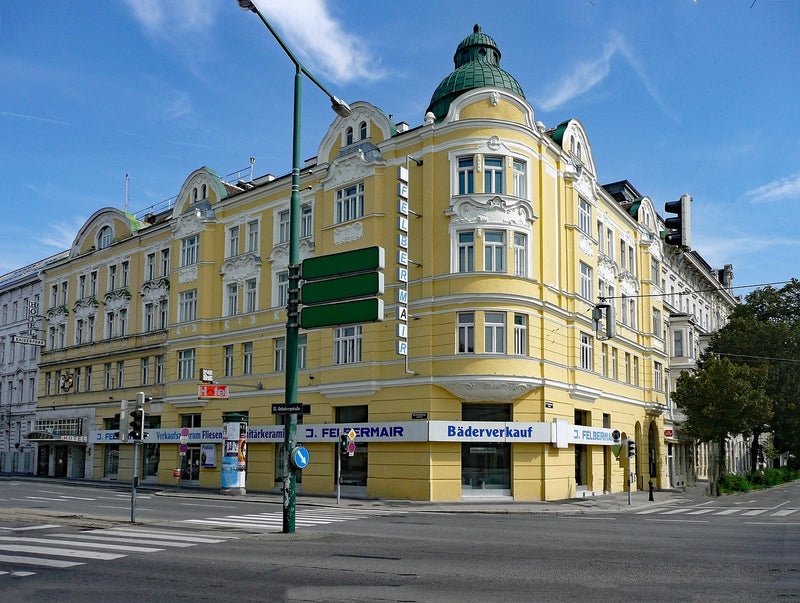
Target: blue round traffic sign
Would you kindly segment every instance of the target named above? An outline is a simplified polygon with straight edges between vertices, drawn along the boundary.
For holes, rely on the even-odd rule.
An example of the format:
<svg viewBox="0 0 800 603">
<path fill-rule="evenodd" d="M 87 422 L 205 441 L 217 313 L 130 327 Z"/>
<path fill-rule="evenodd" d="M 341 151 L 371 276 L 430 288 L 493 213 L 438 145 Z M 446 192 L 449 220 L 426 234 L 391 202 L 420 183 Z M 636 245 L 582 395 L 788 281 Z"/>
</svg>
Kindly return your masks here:
<svg viewBox="0 0 800 603">
<path fill-rule="evenodd" d="M 290 458 L 292 463 L 297 469 L 301 469 L 305 468 L 308 464 L 310 459 L 310 455 L 308 451 L 304 446 L 298 446 L 291 450 Z"/>
</svg>

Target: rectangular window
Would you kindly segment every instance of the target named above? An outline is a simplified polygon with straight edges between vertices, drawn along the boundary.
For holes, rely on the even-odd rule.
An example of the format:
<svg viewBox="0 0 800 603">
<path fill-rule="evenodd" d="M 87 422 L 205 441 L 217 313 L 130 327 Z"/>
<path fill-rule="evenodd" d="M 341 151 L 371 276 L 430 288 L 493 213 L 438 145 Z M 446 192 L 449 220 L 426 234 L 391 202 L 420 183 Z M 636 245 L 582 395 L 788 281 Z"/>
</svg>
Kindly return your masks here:
<svg viewBox="0 0 800 603">
<path fill-rule="evenodd" d="M 604 227 L 601 221 L 597 221 L 597 235 L 598 251 L 600 254 L 604 254 Z"/>
<path fill-rule="evenodd" d="M 513 248 L 514 258 L 514 272 L 515 276 L 524 277 L 528 277 L 527 262 L 528 253 L 527 248 L 527 235 L 520 233 L 514 233 L 513 238 L 514 244 Z"/>
<path fill-rule="evenodd" d="M 146 357 L 141 359 L 141 385 L 146 386 L 150 384 L 150 357 Z"/>
<path fill-rule="evenodd" d="M 632 370 L 631 361 L 631 356 L 629 353 L 625 353 L 624 359 L 625 379 L 626 384 L 631 382 L 631 368 Z"/>
<path fill-rule="evenodd" d="M 147 332 L 153 331 L 155 328 L 155 308 L 153 303 L 146 303 L 144 309 L 144 331 Z"/>
<path fill-rule="evenodd" d="M 233 376 L 234 372 L 234 345 L 225 345 L 224 348 L 224 376 L 228 377 Z"/>
<path fill-rule="evenodd" d="M 127 335 L 127 322 L 128 324 L 127 315 L 127 309 L 123 308 L 118 311 L 118 324 L 119 328 L 118 332 L 118 336 L 123 336 Z"/>
<path fill-rule="evenodd" d="M 636 314 L 636 299 L 628 299 L 629 309 L 629 323 L 631 328 L 635 329 L 637 325 Z"/>
<path fill-rule="evenodd" d="M 523 198 L 527 198 L 527 167 L 525 162 L 521 160 L 515 159 L 513 161 L 513 194 L 518 197 Z"/>
<path fill-rule="evenodd" d="M 229 229 L 228 234 L 228 257 L 231 257 L 239 255 L 240 234 L 240 230 L 239 226 L 234 226 Z"/>
<path fill-rule="evenodd" d="M 52 285 L 50 295 L 50 307 L 53 308 L 57 306 L 58 302 L 58 285 Z"/>
<path fill-rule="evenodd" d="M 579 229 L 584 233 L 591 236 L 591 227 L 592 223 L 591 208 L 590 204 L 584 198 L 579 198 Z"/>
<path fill-rule="evenodd" d="M 157 355 L 155 358 L 155 384 L 163 384 L 165 380 L 165 370 L 164 355 Z"/>
<path fill-rule="evenodd" d="M 146 255 L 145 264 L 145 281 L 152 280 L 156 278 L 156 253 L 150 253 Z"/>
<path fill-rule="evenodd" d="M 309 238 L 313 236 L 313 210 L 311 204 L 305 204 L 301 206 L 301 217 L 300 222 L 301 232 L 300 234 L 301 238 Z"/>
<path fill-rule="evenodd" d="M 159 312 L 158 329 L 166 329 L 168 325 L 168 300 L 161 300 L 159 303 Z"/>
<path fill-rule="evenodd" d="M 338 365 L 361 362 L 362 334 L 362 329 L 361 324 L 357 326 L 334 328 L 334 338 L 333 363 Z"/>
<path fill-rule="evenodd" d="M 259 248 L 259 221 L 252 221 L 247 223 L 247 252 L 257 252 Z"/>
<path fill-rule="evenodd" d="M 77 319 L 75 329 L 75 341 L 76 345 L 80 345 L 83 343 L 84 331 L 84 319 Z"/>
<path fill-rule="evenodd" d="M 199 235 L 194 235 L 181 240 L 181 266 L 185 266 L 195 264 L 199 261 Z"/>
<path fill-rule="evenodd" d="M 505 232 L 501 231 L 484 231 L 484 270 L 496 272 L 505 272 Z"/>
<path fill-rule="evenodd" d="M 86 295 L 86 275 L 80 275 L 78 281 L 78 299 L 83 299 Z M 5 319 L 4 322 L 5 324 Z"/>
<path fill-rule="evenodd" d="M 473 312 L 462 312 L 457 314 L 457 353 L 474 353 L 474 331 L 475 325 Z"/>
<path fill-rule="evenodd" d="M 124 361 L 119 361 L 121 362 L 117 362 L 117 387 L 120 388 L 124 387 L 125 382 L 124 375 Z"/>
<path fill-rule="evenodd" d="M 285 338 L 280 338 L 274 339 L 274 370 L 277 372 L 281 372 L 285 370 Z"/>
<path fill-rule="evenodd" d="M 170 273 L 170 249 L 165 249 L 161 251 L 161 276 L 168 277 Z"/>
<path fill-rule="evenodd" d="M 104 363 L 104 369 L 105 389 L 113 389 L 113 380 L 112 363 Z"/>
<path fill-rule="evenodd" d="M 115 325 L 115 313 L 112 311 L 106 313 L 106 318 L 105 333 L 106 339 L 113 338 L 115 335 L 114 329 Z"/>
<path fill-rule="evenodd" d="M 662 334 L 661 329 L 661 325 L 662 321 L 661 316 L 661 312 L 658 308 L 653 308 L 653 335 L 660 338 Z"/>
<path fill-rule="evenodd" d="M 593 361 L 592 357 L 593 345 L 593 338 L 589 335 L 581 332 L 580 337 L 580 368 L 587 370 L 593 370 Z"/>
<path fill-rule="evenodd" d="M 245 290 L 245 307 L 244 311 L 247 313 L 257 311 L 257 298 L 256 279 L 247 279 L 244 284 Z"/>
<path fill-rule="evenodd" d="M 458 194 L 461 195 L 474 193 L 474 159 L 471 157 L 463 157 L 458 159 Z"/>
<path fill-rule="evenodd" d="M 64 280 L 61 284 L 61 305 L 67 306 L 68 302 L 68 282 Z M 16 319 L 16 312 L 15 317 Z"/>
<path fill-rule="evenodd" d="M 243 374 L 248 375 L 253 373 L 253 345 L 251 341 L 246 343 L 242 344 L 242 348 Z"/>
<path fill-rule="evenodd" d="M 618 380 L 619 373 L 618 372 L 618 351 L 616 348 L 612 348 L 612 377 L 614 380 Z"/>
<path fill-rule="evenodd" d="M 662 380 L 663 379 L 662 364 L 659 362 L 654 362 L 654 389 L 657 391 L 662 391 L 662 385 L 663 387 Z"/>
<path fill-rule="evenodd" d="M 95 337 L 95 318 L 92 314 L 92 316 L 87 317 L 87 336 L 86 340 L 90 343 L 94 341 Z"/>
<path fill-rule="evenodd" d="M 527 355 L 527 316 L 522 314 L 514 314 L 514 355 Z"/>
<path fill-rule="evenodd" d="M 505 313 L 499 312 L 486 312 L 484 315 L 484 345 L 486 353 L 505 353 L 506 348 L 505 341 L 505 332 L 506 334 L 505 324 L 506 318 Z"/>
<path fill-rule="evenodd" d="M 639 359 L 636 355 L 633 358 L 633 383 L 635 386 L 639 386 Z"/>
<path fill-rule="evenodd" d="M 187 291 L 180 292 L 179 295 L 178 322 L 186 322 L 196 320 L 197 316 L 197 289 Z"/>
<path fill-rule="evenodd" d="M 504 178 L 503 161 L 503 157 L 485 157 L 484 162 L 484 193 L 495 193 L 502 194 L 504 190 L 503 182 Z"/>
<path fill-rule="evenodd" d="M 92 389 L 92 367 L 87 365 L 86 370 L 86 390 L 84 391 L 90 392 Z"/>
<path fill-rule="evenodd" d="M 238 283 L 231 283 L 226 286 L 226 316 L 234 316 L 238 314 Z"/>
<path fill-rule="evenodd" d="M 619 247 L 620 251 L 619 258 L 620 266 L 622 269 L 626 269 L 626 245 L 624 241 L 620 239 L 620 243 Z"/>
<path fill-rule="evenodd" d="M 117 265 L 112 265 L 108 267 L 108 290 L 115 290 L 118 284 L 117 281 Z"/>
<path fill-rule="evenodd" d="M 306 369 L 307 349 L 307 335 L 300 335 L 298 338 L 298 369 Z"/>
<path fill-rule="evenodd" d="M 364 215 L 364 182 L 341 189 L 337 190 L 336 194 L 335 211 L 335 222 L 340 223 L 358 219 Z"/>
<path fill-rule="evenodd" d="M 660 264 L 658 260 L 654 258 L 651 258 L 651 282 L 658 287 L 661 281 L 660 276 Z"/>
<path fill-rule="evenodd" d="M 673 357 L 684 357 L 683 334 L 683 330 L 677 330 L 673 332 Z"/>
<path fill-rule="evenodd" d="M 129 287 L 130 269 L 130 261 L 123 261 L 121 264 L 121 272 L 120 276 L 121 282 L 121 287 Z"/>
<path fill-rule="evenodd" d="M 580 294 L 582 298 L 589 301 L 593 301 L 593 269 L 582 262 L 580 264 Z"/>
<path fill-rule="evenodd" d="M 628 246 L 628 269 L 631 273 L 635 274 L 636 270 L 635 269 L 635 262 L 634 249 L 632 246 Z"/>
<path fill-rule="evenodd" d="M 628 326 L 628 295 L 622 294 L 620 302 L 620 308 L 621 310 L 620 315 L 621 321 L 623 325 Z"/>
<path fill-rule="evenodd" d="M 98 272 L 93 270 L 90 274 L 89 287 L 89 295 L 93 296 L 97 296 L 97 292 Z"/>
<path fill-rule="evenodd" d="M 608 377 L 608 344 L 602 344 L 601 352 L 602 374 L 604 377 Z"/>
<path fill-rule="evenodd" d="M 195 369 L 195 349 L 189 349 L 187 350 L 180 350 L 178 353 L 178 369 L 177 378 L 180 380 L 190 380 L 194 379 Z"/>
<path fill-rule="evenodd" d="M 471 231 L 467 232 L 458 232 L 458 272 L 470 272 L 474 271 L 474 232 Z"/>
<path fill-rule="evenodd" d="M 612 261 L 614 258 L 614 235 L 612 229 L 608 228 L 606 232 L 606 253 Z"/>
<path fill-rule="evenodd" d="M 279 243 L 285 243 L 289 241 L 290 235 L 290 213 L 287 209 L 286 211 L 280 211 L 278 217 L 279 226 L 278 239 Z"/>
<path fill-rule="evenodd" d="M 288 300 L 289 276 L 287 270 L 278 274 L 277 297 L 277 307 L 286 307 Z"/>
</svg>

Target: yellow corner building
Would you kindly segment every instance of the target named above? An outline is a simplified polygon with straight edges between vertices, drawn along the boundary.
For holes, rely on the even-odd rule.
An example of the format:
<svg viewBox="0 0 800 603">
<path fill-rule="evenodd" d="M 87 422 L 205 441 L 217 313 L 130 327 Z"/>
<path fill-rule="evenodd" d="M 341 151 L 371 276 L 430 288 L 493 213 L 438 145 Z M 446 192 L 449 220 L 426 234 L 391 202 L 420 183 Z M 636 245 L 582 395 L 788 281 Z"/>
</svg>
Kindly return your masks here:
<svg viewBox="0 0 800 603">
<path fill-rule="evenodd" d="M 455 68 L 435 90 L 422 125 L 397 124 L 369 102 L 353 102 L 350 117 L 337 117 L 320 143 L 317 156 L 301 170 L 301 259 L 377 246 L 385 250 L 383 321 L 300 331 L 299 398 L 312 412 L 301 416 L 297 438 L 311 454 L 297 486 L 302 494 L 335 494 L 339 463 L 343 495 L 431 501 L 456 501 L 479 496 L 538 502 L 626 490 L 629 464 L 622 442 L 633 439 L 639 453 L 629 461 L 633 489 L 666 486 L 664 419 L 669 354 L 665 346 L 662 282 L 667 263 L 682 256 L 658 237 L 661 220 L 651 200 L 625 181 L 599 186 L 589 137 L 575 118 L 550 128 L 538 122 L 517 81 L 501 68 L 497 43 L 477 27 L 456 47 Z M 227 443 L 223 422 L 247 423 L 246 446 L 239 458 L 247 490 L 280 489 L 283 428 L 271 405 L 284 402 L 290 175 L 227 182 L 205 167 L 188 176 L 173 204 L 136 217 L 111 207 L 100 210 L 82 227 L 68 256 L 45 269 L 45 350 L 42 357 L 38 417 L 41 422 L 73 421 L 83 438 L 38 444 L 39 464 L 53 474 L 130 480 L 134 448 L 142 480 L 220 488 Z M 117 431 L 125 431 L 137 392 L 144 392 L 147 437 L 141 446 L 118 442 Z M 228 398 L 199 398 L 202 381 L 228 386 Z M 352 454 L 340 452 L 342 434 L 354 433 Z"/>
</svg>

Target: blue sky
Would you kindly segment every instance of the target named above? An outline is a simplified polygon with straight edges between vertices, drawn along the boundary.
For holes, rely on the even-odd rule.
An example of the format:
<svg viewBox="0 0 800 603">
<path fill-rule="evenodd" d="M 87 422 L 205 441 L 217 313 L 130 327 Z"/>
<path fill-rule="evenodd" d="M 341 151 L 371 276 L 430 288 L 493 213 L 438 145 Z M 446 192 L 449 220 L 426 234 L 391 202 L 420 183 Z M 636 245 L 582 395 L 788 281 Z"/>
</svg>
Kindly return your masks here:
<svg viewBox="0 0 800 603">
<path fill-rule="evenodd" d="M 734 264 L 735 286 L 784 281 L 800 275 L 797 259 L 800 248 L 800 0 L 663 0 L 656 2 L 589 0 L 532 1 L 503 4 L 469 0 L 383 2 L 355 0 L 261 0 L 260 7 L 310 70 L 345 101 L 365 100 L 413 126 L 419 125 L 436 85 L 452 70 L 454 49 L 478 22 L 502 51 L 501 66 L 519 81 L 538 119 L 551 128 L 567 118 L 579 118 L 588 132 L 601 184 L 627 179 L 660 208 L 686 191 L 693 196 L 693 245 L 713 267 Z M 223 176 L 255 163 L 255 175 L 290 171 L 292 65 L 255 15 L 239 9 L 235 0 L 0 0 L 0 205 L 6 210 L 0 244 L 0 275 L 69 247 L 79 227 L 97 210 L 106 206 L 125 207 L 125 174 L 129 174 L 128 210 L 138 211 L 175 195 L 188 174 L 204 164 Z M 311 157 L 334 116 L 325 97 L 308 81 L 303 96 L 303 158 Z"/>
</svg>

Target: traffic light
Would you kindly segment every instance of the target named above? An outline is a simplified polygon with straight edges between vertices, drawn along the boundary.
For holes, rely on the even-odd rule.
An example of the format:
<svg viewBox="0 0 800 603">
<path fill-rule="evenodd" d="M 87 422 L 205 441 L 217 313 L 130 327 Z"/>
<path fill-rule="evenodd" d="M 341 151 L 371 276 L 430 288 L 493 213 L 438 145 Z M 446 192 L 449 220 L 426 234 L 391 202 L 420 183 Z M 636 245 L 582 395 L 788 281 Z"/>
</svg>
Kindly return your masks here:
<svg viewBox="0 0 800 603">
<path fill-rule="evenodd" d="M 348 450 L 348 445 L 349 439 L 347 435 L 343 433 L 340 437 L 340 454 L 344 455 L 347 454 Z"/>
<path fill-rule="evenodd" d="M 128 438 L 128 433 L 124 426 L 124 413 L 115 413 L 114 417 L 118 427 L 118 430 L 116 434 L 117 438 L 120 443 L 126 443 Z"/>
<path fill-rule="evenodd" d="M 131 430 L 128 435 L 129 439 L 136 441 L 142 441 L 144 434 L 144 418 L 145 414 L 143 408 L 137 408 L 130 412 L 131 421 L 130 422 L 130 426 Z"/>
<path fill-rule="evenodd" d="M 665 219 L 665 224 L 668 230 L 663 232 L 662 235 L 667 244 L 674 245 L 682 249 L 687 250 L 691 248 L 691 205 L 692 199 L 688 194 L 684 194 L 678 201 L 668 202 L 665 205 L 665 212 L 677 215 Z"/>
<path fill-rule="evenodd" d="M 636 455 L 636 443 L 634 440 L 630 439 L 627 442 L 627 454 L 629 458 L 637 456 Z"/>
<path fill-rule="evenodd" d="M 616 333 L 616 317 L 615 306 L 612 298 L 611 303 L 602 302 L 595 305 L 592 316 L 595 324 L 596 335 L 598 340 L 607 340 L 613 338 Z"/>
</svg>

